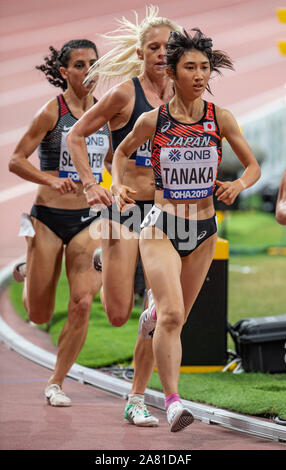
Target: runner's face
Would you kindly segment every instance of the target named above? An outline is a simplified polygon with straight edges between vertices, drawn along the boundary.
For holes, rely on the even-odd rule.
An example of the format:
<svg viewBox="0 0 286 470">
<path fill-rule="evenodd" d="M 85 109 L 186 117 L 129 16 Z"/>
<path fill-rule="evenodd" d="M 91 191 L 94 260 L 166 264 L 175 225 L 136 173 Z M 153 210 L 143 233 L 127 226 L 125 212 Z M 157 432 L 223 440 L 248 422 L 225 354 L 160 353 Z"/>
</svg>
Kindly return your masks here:
<svg viewBox="0 0 286 470">
<path fill-rule="evenodd" d="M 190 98 L 193 99 L 200 97 L 205 90 L 210 78 L 210 67 L 209 58 L 201 52 L 197 50 L 193 50 L 189 51 L 186 51 L 177 64 L 176 76 L 172 76 L 177 90 L 181 90 L 185 94 L 187 93 Z"/>
<path fill-rule="evenodd" d="M 95 83 L 93 82 L 87 87 L 83 86 L 83 82 L 91 65 L 95 63 L 97 59 L 96 52 L 91 48 L 84 48 L 82 49 L 75 49 L 71 51 L 70 59 L 67 68 L 63 67 L 62 66 L 60 70 L 63 76 L 67 81 L 69 86 L 70 86 L 75 90 L 73 91 L 81 93 L 83 92 L 87 94 L 91 88 L 95 86 Z"/>
<path fill-rule="evenodd" d="M 140 50 L 139 57 L 144 60 L 144 67 L 145 71 L 161 76 L 166 74 L 166 45 L 170 35 L 170 27 L 161 26 L 159 27 L 152 27 L 146 34 L 144 44 Z"/>
</svg>

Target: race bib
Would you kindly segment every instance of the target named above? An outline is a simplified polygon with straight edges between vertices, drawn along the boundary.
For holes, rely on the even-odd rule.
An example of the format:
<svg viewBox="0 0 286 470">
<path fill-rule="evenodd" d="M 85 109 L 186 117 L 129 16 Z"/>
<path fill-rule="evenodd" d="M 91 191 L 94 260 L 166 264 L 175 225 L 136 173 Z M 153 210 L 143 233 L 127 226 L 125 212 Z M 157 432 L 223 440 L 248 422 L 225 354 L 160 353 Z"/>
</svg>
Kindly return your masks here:
<svg viewBox="0 0 286 470">
<path fill-rule="evenodd" d="M 102 180 L 102 175 L 104 159 L 108 151 L 109 147 L 109 140 L 107 135 L 103 134 L 94 133 L 85 139 L 88 153 L 89 164 L 92 170 L 93 176 L 99 184 Z M 59 173 L 59 177 L 66 178 L 70 178 L 74 181 L 79 182 L 80 178 L 75 167 L 74 166 L 70 156 L 68 148 L 66 142 L 66 135 L 70 128 L 64 127 L 62 134 L 60 156 Z"/>
<path fill-rule="evenodd" d="M 218 155 L 216 145 L 209 147 L 195 147 L 187 148 L 177 147 L 161 148 L 160 160 L 162 180 L 164 189 L 164 198 L 177 200 L 192 199 L 200 199 L 212 195 L 214 182 L 216 177 L 218 162 Z"/>
<path fill-rule="evenodd" d="M 151 143 L 149 139 L 148 141 L 144 143 L 141 147 L 137 149 L 136 158 L 136 165 L 141 166 L 147 167 L 151 167 Z"/>
</svg>

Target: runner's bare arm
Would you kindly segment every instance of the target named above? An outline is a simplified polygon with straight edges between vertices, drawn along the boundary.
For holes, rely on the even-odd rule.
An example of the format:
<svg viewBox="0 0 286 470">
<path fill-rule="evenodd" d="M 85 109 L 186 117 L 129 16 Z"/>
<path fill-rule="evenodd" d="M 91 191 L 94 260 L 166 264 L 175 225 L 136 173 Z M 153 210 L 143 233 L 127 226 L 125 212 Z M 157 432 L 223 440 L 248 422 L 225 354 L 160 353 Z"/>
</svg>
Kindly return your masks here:
<svg viewBox="0 0 286 470">
<path fill-rule="evenodd" d="M 275 214 L 277 222 L 282 225 L 286 225 L 286 170 L 285 170 L 282 177 L 280 184 L 278 196 L 276 206 L 276 210 Z"/>
<path fill-rule="evenodd" d="M 216 183 L 219 187 L 216 193 L 219 199 L 228 205 L 232 204 L 240 192 L 254 184 L 260 178 L 261 172 L 259 165 L 251 149 L 243 136 L 237 123 L 232 113 L 227 110 L 216 107 L 218 123 L 220 128 L 221 136 L 226 138 L 235 153 L 245 169 L 241 177 L 234 181 L 230 182 L 222 182 L 216 179 Z"/>
<path fill-rule="evenodd" d="M 89 205 L 92 206 L 99 203 L 110 205 L 112 201 L 112 196 L 109 190 L 99 185 L 93 184 L 95 181 L 88 160 L 88 155 L 85 138 L 95 132 L 111 120 L 115 115 L 119 114 L 122 109 L 130 101 L 130 96 L 119 87 L 114 87 L 105 95 L 77 121 L 67 135 L 66 140 L 72 160 L 85 189 L 86 198 Z"/>
<path fill-rule="evenodd" d="M 113 155 L 112 144 L 110 136 L 109 137 L 109 150 L 104 160 L 104 166 L 110 175 L 111 175 L 112 169 L 112 163 Z"/>
<path fill-rule="evenodd" d="M 39 184 L 47 185 L 63 194 L 70 190 L 77 191 L 77 186 L 70 178 L 59 178 L 41 170 L 35 167 L 28 159 L 36 149 L 48 131 L 52 130 L 56 123 L 58 116 L 58 109 L 57 101 L 54 99 L 40 109 L 33 119 L 29 127 L 17 145 L 9 162 L 9 170 L 24 179 Z"/>
<path fill-rule="evenodd" d="M 120 87 L 115 87 L 106 94 L 91 108 L 77 121 L 68 133 L 66 137 L 67 146 L 68 146 L 71 158 L 84 186 L 94 181 L 94 179 L 88 160 L 88 156 L 85 138 L 98 130 L 111 120 L 116 114 L 120 113 L 123 106 L 125 106 L 129 99 L 127 94 L 121 91 Z"/>
</svg>

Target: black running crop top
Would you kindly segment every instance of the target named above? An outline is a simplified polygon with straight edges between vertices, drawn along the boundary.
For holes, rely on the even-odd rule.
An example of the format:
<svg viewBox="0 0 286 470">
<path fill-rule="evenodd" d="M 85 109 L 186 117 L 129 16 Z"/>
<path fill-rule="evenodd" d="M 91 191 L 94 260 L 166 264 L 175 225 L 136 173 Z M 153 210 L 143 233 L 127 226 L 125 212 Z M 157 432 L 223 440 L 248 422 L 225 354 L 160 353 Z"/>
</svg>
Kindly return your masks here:
<svg viewBox="0 0 286 470">
<path fill-rule="evenodd" d="M 114 152 L 119 145 L 128 134 L 132 131 L 135 124 L 139 116 L 146 112 L 150 111 L 154 109 L 148 102 L 145 95 L 139 80 L 137 77 L 132 79 L 135 89 L 135 102 L 132 114 L 128 122 L 125 126 L 121 128 L 111 132 L 113 149 Z M 151 155 L 151 146 L 149 140 L 145 143 L 130 156 L 130 160 L 136 160 L 136 165 L 148 167 L 151 167 L 151 163 L 150 159 Z"/>
</svg>

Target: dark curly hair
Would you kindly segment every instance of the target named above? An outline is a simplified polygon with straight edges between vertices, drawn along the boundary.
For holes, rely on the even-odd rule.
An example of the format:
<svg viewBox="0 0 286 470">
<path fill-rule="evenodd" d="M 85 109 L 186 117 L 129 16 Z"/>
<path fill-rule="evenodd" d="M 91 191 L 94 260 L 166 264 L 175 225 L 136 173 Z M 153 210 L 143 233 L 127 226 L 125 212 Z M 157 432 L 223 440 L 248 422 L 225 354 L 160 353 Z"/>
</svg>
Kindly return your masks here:
<svg viewBox="0 0 286 470">
<path fill-rule="evenodd" d="M 234 70 L 233 63 L 229 56 L 225 52 L 218 50 L 213 50 L 212 47 L 213 46 L 212 39 L 205 36 L 198 27 L 191 30 L 196 32 L 193 36 L 189 35 L 185 29 L 181 32 L 171 31 L 167 46 L 167 66 L 176 76 L 176 70 L 177 64 L 185 52 L 191 50 L 197 50 L 203 53 L 209 59 L 211 72 L 216 72 L 220 74 L 222 73 L 220 69 L 223 68 Z M 212 94 L 209 84 L 208 84 L 206 88 Z"/>
<path fill-rule="evenodd" d="M 41 71 L 45 74 L 47 79 L 50 83 L 56 87 L 60 87 L 64 92 L 67 88 L 67 82 L 62 76 L 60 72 L 60 67 L 67 67 L 70 59 L 72 50 L 81 49 L 85 49 L 90 48 L 94 50 L 98 60 L 98 53 L 96 45 L 91 41 L 84 39 L 78 40 L 71 40 L 63 45 L 60 51 L 56 50 L 53 46 L 49 46 L 50 54 L 44 58 L 45 63 L 36 67 L 36 69 Z"/>
</svg>

